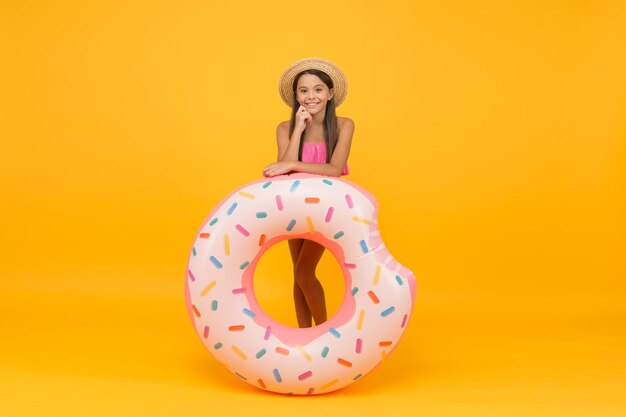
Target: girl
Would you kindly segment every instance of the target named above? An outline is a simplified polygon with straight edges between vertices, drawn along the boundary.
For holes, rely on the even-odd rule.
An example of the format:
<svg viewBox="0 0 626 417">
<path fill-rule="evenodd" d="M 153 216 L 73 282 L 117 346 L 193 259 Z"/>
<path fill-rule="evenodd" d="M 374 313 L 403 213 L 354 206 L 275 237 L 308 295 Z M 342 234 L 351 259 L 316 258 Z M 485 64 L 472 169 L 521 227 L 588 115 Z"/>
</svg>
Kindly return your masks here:
<svg viewBox="0 0 626 417">
<path fill-rule="evenodd" d="M 278 154 L 277 162 L 266 166 L 263 170 L 264 176 L 276 176 L 295 171 L 328 176 L 337 176 L 349 174 L 347 163 L 355 124 L 350 118 L 336 116 L 335 110 L 345 98 L 347 91 L 347 83 L 344 75 L 333 63 L 319 58 L 305 58 L 294 63 L 284 72 L 280 80 L 279 89 L 282 98 L 292 109 L 291 119 L 278 125 L 276 134 L 277 138 Z M 327 320 L 327 315 L 324 291 L 315 273 L 325 247 L 313 241 L 304 239 L 292 239 L 288 241 L 293 264 L 294 278 L 293 292 L 297 319 L 299 327 L 312 327 L 312 320 L 317 326 Z"/>
</svg>

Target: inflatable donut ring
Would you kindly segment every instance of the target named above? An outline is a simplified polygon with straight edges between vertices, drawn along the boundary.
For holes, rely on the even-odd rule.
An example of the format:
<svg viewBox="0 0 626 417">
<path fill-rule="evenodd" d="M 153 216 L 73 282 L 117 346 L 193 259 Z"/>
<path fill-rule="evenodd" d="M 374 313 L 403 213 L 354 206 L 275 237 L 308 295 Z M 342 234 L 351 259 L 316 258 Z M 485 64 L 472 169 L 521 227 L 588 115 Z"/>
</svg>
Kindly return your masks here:
<svg viewBox="0 0 626 417">
<path fill-rule="evenodd" d="M 198 233 L 190 254 L 185 282 L 187 310 L 198 334 L 206 348 L 237 377 L 261 389 L 286 394 L 321 394 L 339 389 L 358 380 L 378 366 L 397 345 L 407 325 L 414 303 L 416 283 L 412 272 L 398 263 L 385 248 L 377 226 L 378 205 L 374 195 L 344 179 L 301 173 L 256 180 L 236 190 L 221 201 L 205 220 Z M 263 311 L 253 292 L 253 275 L 259 259 L 270 247 L 283 240 L 297 238 L 313 240 L 325 246 L 337 259 L 344 275 L 345 291 L 342 303 L 337 313 L 321 324 L 310 328 L 294 328 L 276 322 Z"/>
</svg>

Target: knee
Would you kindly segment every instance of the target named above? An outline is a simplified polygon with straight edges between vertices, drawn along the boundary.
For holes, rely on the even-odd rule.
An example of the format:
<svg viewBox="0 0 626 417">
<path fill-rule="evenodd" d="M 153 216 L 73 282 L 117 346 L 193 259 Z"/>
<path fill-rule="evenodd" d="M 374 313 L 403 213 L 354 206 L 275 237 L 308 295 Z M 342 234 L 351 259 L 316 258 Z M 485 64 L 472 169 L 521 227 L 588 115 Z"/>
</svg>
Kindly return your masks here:
<svg viewBox="0 0 626 417">
<path fill-rule="evenodd" d="M 311 266 L 304 263 L 300 262 L 295 265 L 294 270 L 294 276 L 295 280 L 301 288 L 308 288 L 312 283 L 315 278 L 314 274 L 314 270 L 311 269 Z"/>
</svg>

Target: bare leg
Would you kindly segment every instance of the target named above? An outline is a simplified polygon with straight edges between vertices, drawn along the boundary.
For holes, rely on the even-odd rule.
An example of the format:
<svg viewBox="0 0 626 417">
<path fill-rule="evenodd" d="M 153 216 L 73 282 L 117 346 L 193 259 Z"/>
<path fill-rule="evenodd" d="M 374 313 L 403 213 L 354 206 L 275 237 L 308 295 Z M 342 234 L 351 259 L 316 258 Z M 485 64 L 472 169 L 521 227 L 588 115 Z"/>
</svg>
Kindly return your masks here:
<svg viewBox="0 0 626 417">
<path fill-rule="evenodd" d="M 324 290 L 320 282 L 315 275 L 315 271 L 318 264 L 325 249 L 325 247 L 313 241 L 308 240 L 304 240 L 295 267 L 295 279 L 303 294 L 307 305 L 314 320 L 317 326 L 327 320 L 327 315 Z"/>
<path fill-rule="evenodd" d="M 312 317 L 311 312 L 307 304 L 304 294 L 295 279 L 296 267 L 304 241 L 304 239 L 290 239 L 288 242 L 293 264 L 294 276 L 293 294 L 297 320 L 299 328 L 312 327 Z"/>
</svg>

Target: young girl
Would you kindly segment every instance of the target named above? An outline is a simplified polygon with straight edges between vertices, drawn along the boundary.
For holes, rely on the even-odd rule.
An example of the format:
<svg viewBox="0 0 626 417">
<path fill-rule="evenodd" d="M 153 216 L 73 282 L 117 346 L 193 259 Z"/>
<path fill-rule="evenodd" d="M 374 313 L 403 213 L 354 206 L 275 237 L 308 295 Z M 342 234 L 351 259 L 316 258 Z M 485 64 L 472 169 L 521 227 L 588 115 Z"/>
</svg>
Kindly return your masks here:
<svg viewBox="0 0 626 417">
<path fill-rule="evenodd" d="M 282 98 L 292 109 L 291 120 L 280 123 L 277 128 L 277 137 L 278 155 L 277 162 L 266 166 L 263 171 L 264 176 L 273 176 L 285 174 L 294 171 L 329 176 L 347 175 L 349 172 L 347 164 L 355 124 L 350 118 L 336 116 L 335 110 L 345 98 L 347 91 L 347 83 L 344 75 L 332 62 L 317 58 L 306 58 L 293 63 L 281 76 L 279 90 Z M 324 289 L 314 273 L 325 248 L 314 241 L 303 239 L 292 239 L 288 241 L 293 264 L 294 278 L 293 292 L 297 318 L 299 327 L 312 327 L 312 320 L 317 326 L 327 320 L 327 315 Z"/>
</svg>

